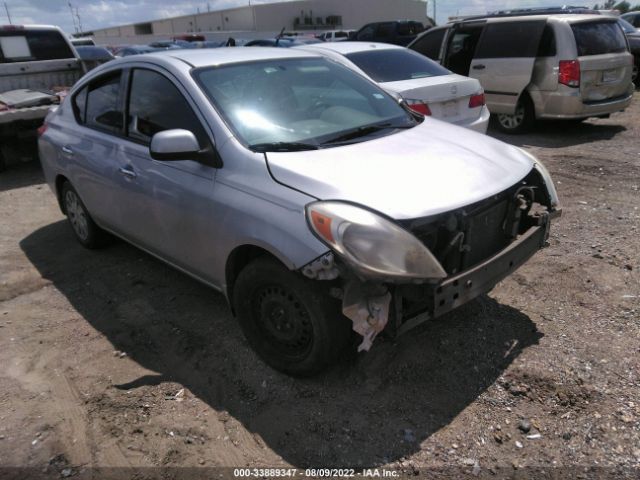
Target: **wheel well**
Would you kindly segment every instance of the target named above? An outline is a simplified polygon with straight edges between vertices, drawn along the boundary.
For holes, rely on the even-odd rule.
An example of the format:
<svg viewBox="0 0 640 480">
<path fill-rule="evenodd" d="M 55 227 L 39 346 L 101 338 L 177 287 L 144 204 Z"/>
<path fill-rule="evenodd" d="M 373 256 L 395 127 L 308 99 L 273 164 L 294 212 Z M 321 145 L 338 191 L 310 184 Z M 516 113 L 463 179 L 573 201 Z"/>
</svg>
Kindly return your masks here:
<svg viewBox="0 0 640 480">
<path fill-rule="evenodd" d="M 56 195 L 58 200 L 59 206 L 63 214 L 67 214 L 66 213 L 64 209 L 64 204 L 62 200 L 62 189 L 65 182 L 68 182 L 68 180 L 65 176 L 61 175 L 58 175 L 55 180 L 55 185 Z"/>
<path fill-rule="evenodd" d="M 239 274 L 247 265 L 258 257 L 267 256 L 275 259 L 280 262 L 280 260 L 268 251 L 260 247 L 253 245 L 244 245 L 236 248 L 232 251 L 227 260 L 225 269 L 226 289 L 226 294 L 233 311 L 233 288 L 236 280 Z"/>
</svg>

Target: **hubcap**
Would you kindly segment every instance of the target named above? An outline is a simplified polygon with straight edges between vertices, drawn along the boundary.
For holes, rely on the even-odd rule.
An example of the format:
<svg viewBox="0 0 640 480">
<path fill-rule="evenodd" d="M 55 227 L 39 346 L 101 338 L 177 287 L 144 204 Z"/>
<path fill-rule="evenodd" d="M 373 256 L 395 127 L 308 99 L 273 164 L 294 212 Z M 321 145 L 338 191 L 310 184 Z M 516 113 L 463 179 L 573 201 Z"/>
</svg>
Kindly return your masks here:
<svg viewBox="0 0 640 480">
<path fill-rule="evenodd" d="M 499 123 L 506 129 L 513 129 L 517 128 L 522 125 L 524 120 L 525 114 L 524 106 L 518 105 L 514 114 L 513 115 L 505 114 L 499 114 L 498 119 Z"/>
<path fill-rule="evenodd" d="M 66 192 L 65 199 L 65 207 L 68 218 L 77 236 L 82 240 L 86 240 L 88 236 L 88 228 L 87 217 L 78 197 L 74 192 L 70 190 Z"/>
<path fill-rule="evenodd" d="M 257 323 L 262 332 L 277 350 L 288 356 L 303 356 L 312 345 L 313 330 L 308 311 L 294 296 L 281 287 L 276 285 L 264 287 L 259 290 L 253 300 L 253 313 Z"/>
</svg>

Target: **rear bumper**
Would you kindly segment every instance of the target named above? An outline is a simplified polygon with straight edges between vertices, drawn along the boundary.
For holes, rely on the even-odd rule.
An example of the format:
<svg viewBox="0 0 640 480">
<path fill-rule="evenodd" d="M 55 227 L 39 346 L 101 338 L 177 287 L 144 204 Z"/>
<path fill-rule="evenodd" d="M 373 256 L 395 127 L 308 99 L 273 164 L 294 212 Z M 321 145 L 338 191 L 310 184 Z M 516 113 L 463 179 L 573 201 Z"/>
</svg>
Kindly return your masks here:
<svg viewBox="0 0 640 480">
<path fill-rule="evenodd" d="M 631 104 L 633 96 L 633 89 L 631 85 L 629 91 L 621 96 L 600 101 L 592 102 L 584 102 L 577 90 L 569 94 L 566 92 L 539 92 L 540 103 L 536 107 L 537 118 L 546 119 L 575 119 L 593 117 L 612 114 L 626 109 Z"/>
<path fill-rule="evenodd" d="M 470 121 L 461 122 L 455 124 L 462 127 L 467 128 L 480 133 L 485 134 L 487 130 L 490 116 L 489 108 L 485 104 L 482 108 L 480 116 Z"/>
<path fill-rule="evenodd" d="M 428 293 L 429 301 L 427 310 L 412 318 L 407 319 L 403 322 L 396 320 L 395 326 L 397 335 L 403 333 L 428 320 L 445 314 L 489 291 L 499 282 L 514 272 L 539 250 L 545 247 L 549 234 L 551 219 L 560 216 L 562 211 L 558 210 L 549 215 L 542 216 L 539 224 L 530 228 L 506 248 L 476 266 L 458 274 L 447 278 L 438 285 L 432 286 L 432 291 Z M 402 316 L 396 310 L 396 319 Z"/>
</svg>

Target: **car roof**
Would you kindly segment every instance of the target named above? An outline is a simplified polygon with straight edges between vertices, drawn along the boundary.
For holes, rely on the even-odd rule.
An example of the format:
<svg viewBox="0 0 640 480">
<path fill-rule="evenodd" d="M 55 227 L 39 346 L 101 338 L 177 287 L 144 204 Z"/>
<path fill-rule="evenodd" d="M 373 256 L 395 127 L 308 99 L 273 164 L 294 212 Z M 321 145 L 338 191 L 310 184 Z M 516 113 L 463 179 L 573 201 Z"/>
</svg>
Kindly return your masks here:
<svg viewBox="0 0 640 480">
<path fill-rule="evenodd" d="M 360 42 L 352 41 L 341 42 L 321 43 L 306 45 L 304 46 L 305 50 L 330 50 L 343 55 L 347 55 L 353 53 L 374 50 L 400 50 L 406 48 L 401 46 L 384 43 L 359 41 Z"/>
<path fill-rule="evenodd" d="M 273 47 L 262 47 L 258 48 L 246 47 L 221 47 L 212 49 L 180 49 L 159 51 L 145 56 L 137 56 L 136 60 L 151 59 L 162 57 L 183 62 L 195 68 L 209 66 L 218 66 L 228 64 L 256 61 L 278 59 L 306 58 L 316 56 L 321 56 L 306 51 Z M 118 60 L 119 63 L 127 62 L 127 59 Z"/>
</svg>

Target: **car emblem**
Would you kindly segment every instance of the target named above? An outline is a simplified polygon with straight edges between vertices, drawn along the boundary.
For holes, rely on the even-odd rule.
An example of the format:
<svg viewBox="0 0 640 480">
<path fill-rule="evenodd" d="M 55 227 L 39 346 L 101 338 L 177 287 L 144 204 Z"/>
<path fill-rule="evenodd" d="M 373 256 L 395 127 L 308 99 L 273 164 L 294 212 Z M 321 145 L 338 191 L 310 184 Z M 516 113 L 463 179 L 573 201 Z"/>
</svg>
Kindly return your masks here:
<svg viewBox="0 0 640 480">
<path fill-rule="evenodd" d="M 456 93 L 457 95 L 457 86 L 453 85 L 451 88 L 451 93 L 455 95 Z"/>
</svg>

